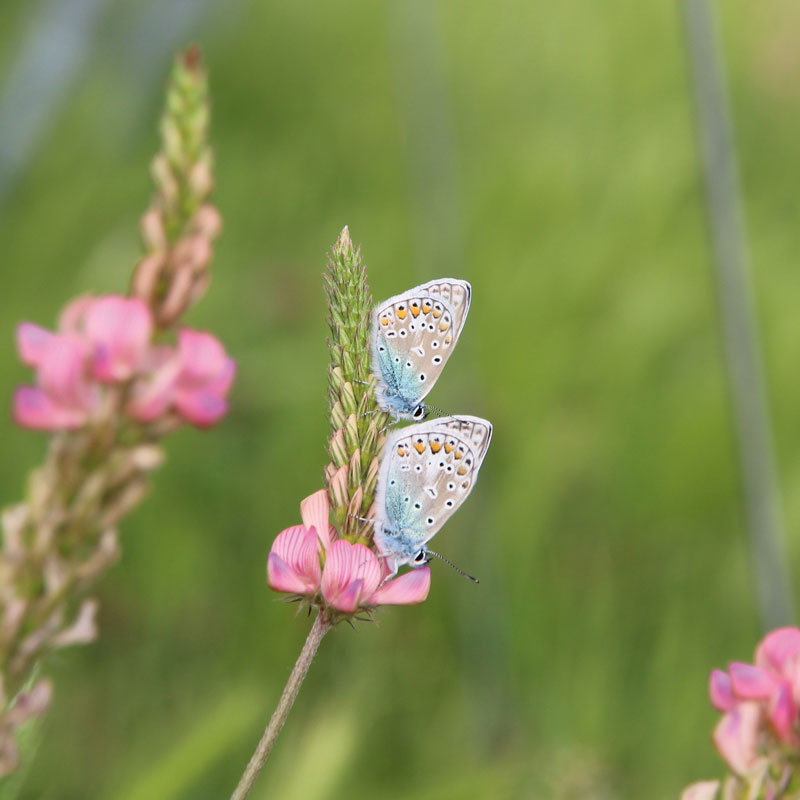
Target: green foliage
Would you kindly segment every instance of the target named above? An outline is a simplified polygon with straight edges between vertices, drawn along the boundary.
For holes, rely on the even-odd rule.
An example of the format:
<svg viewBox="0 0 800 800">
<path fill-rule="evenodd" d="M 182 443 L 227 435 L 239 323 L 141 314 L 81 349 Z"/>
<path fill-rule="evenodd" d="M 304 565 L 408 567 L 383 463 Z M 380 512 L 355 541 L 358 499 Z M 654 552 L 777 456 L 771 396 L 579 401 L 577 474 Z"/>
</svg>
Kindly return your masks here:
<svg viewBox="0 0 800 800">
<path fill-rule="evenodd" d="M 437 538 L 437 549 L 482 580 L 478 587 L 435 565 L 431 597 L 422 607 L 387 610 L 377 626 L 339 627 L 327 637 L 254 797 L 480 800 L 484 798 L 675 798 L 686 783 L 723 772 L 709 740 L 715 717 L 705 698 L 709 668 L 751 656 L 759 634 L 743 523 L 677 3 L 395 2 L 279 3 L 215 6 L 194 32 L 209 67 L 218 204 L 224 219 L 209 293 L 191 313 L 190 324 L 216 331 L 239 363 L 231 417 L 209 434 L 179 433 L 146 503 L 123 527 L 123 559 L 100 587 L 100 639 L 91 647 L 66 651 L 46 667 L 57 691 L 22 799 L 156 797 L 213 800 L 229 795 L 265 725 L 310 624 L 265 589 L 265 557 L 276 532 L 297 521 L 298 501 L 322 486 L 327 456 L 325 254 L 345 223 L 362 247 L 376 299 L 446 273 L 472 281 L 474 304 L 456 352 L 429 399 L 445 410 L 478 412 L 495 423 L 494 441 L 475 492 Z M 11 329 L 22 318 L 49 325 L 65 299 L 84 290 L 124 290 L 138 253 L 137 219 L 149 200 L 148 163 L 157 146 L 156 118 L 172 54 L 164 50 L 159 71 L 130 60 L 133 4 L 115 0 L 86 50 L 87 63 L 5 205 L 0 224 L 5 282 L 1 296 L 0 395 L 27 378 L 9 344 Z M 800 25 L 791 3 L 757 4 L 717 4 L 723 18 L 788 532 L 800 528 L 800 433 L 797 392 L 800 227 L 796 220 L 800 116 L 793 52 Z M 25 471 L 41 459 L 44 441 L 8 426 L 3 431 L 0 502 L 19 497 Z M 4 78 L 29 21 L 21 0 L 11 0 L 0 14 Z M 298 771 L 309 770 L 307 745 L 323 755 L 328 782 L 303 784 Z M 800 576 L 796 536 L 790 536 L 791 572 Z"/>
</svg>

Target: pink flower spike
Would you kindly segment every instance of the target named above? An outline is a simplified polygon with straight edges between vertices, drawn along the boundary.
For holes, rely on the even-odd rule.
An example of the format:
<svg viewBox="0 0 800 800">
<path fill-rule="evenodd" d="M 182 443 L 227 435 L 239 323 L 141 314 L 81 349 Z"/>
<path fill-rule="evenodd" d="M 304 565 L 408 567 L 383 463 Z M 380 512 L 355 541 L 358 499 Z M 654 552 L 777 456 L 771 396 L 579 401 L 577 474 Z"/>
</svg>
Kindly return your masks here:
<svg viewBox="0 0 800 800">
<path fill-rule="evenodd" d="M 737 709 L 724 715 L 715 728 L 713 736 L 714 743 L 725 761 L 733 771 L 740 775 L 746 774 L 755 764 L 757 760 L 757 742 L 760 717 L 760 710 L 757 703 L 745 702 L 739 705 Z"/>
<path fill-rule="evenodd" d="M 37 367 L 43 362 L 55 336 L 52 332 L 32 323 L 24 322 L 17 327 L 17 347 L 20 357 L 24 364 L 33 367 Z"/>
<path fill-rule="evenodd" d="M 788 683 L 781 683 L 772 700 L 769 717 L 780 739 L 785 742 L 791 742 L 793 738 L 793 729 L 797 714 L 797 708 Z"/>
<path fill-rule="evenodd" d="M 369 601 L 373 605 L 401 605 L 422 603 L 427 598 L 430 588 L 431 576 L 430 567 L 420 567 L 407 572 L 402 575 L 387 582 L 373 594 Z"/>
<path fill-rule="evenodd" d="M 108 382 L 128 380 L 135 374 L 149 346 L 152 333 L 152 319 L 148 307 L 138 298 L 128 299 L 118 295 L 109 295 L 95 300 L 85 311 L 85 333 L 93 347 L 93 370 L 96 378 Z"/>
<path fill-rule="evenodd" d="M 319 544 L 316 534 L 302 526 L 295 526 L 281 532 L 275 540 L 268 558 L 267 571 L 268 584 L 272 590 L 300 594 L 315 594 L 319 586 L 321 571 L 319 561 Z"/>
<path fill-rule="evenodd" d="M 755 665 L 767 669 L 773 669 L 783 674 L 785 664 L 800 654 L 800 629 L 793 627 L 785 627 L 770 632 L 762 641 L 757 648 L 755 656 Z"/>
<path fill-rule="evenodd" d="M 734 662 L 729 665 L 729 671 L 733 693 L 738 698 L 746 700 L 754 699 L 759 700 L 767 699 L 771 696 L 777 685 L 776 679 L 763 669 L 743 662 Z"/>
<path fill-rule="evenodd" d="M 303 500 L 300 505 L 301 517 L 306 528 L 314 528 L 319 536 L 322 546 L 327 549 L 335 537 L 336 532 L 334 527 L 329 524 L 329 501 L 327 489 L 321 489 Z"/>
<path fill-rule="evenodd" d="M 360 544 L 352 544 L 346 540 L 336 540 L 328 550 L 321 582 L 321 589 L 326 602 L 345 613 L 353 613 L 362 603 L 362 599 L 369 600 L 379 585 L 381 574 L 379 562 L 373 551 Z"/>
<path fill-rule="evenodd" d="M 713 780 L 711 781 L 703 781 L 692 784 L 682 791 L 681 800 L 715 800 L 720 786 L 720 780 Z"/>
<path fill-rule="evenodd" d="M 730 711 L 735 707 L 736 703 L 732 690 L 730 677 L 723 671 L 716 669 L 711 672 L 709 680 L 709 693 L 712 705 L 718 710 L 724 712 Z"/>
</svg>

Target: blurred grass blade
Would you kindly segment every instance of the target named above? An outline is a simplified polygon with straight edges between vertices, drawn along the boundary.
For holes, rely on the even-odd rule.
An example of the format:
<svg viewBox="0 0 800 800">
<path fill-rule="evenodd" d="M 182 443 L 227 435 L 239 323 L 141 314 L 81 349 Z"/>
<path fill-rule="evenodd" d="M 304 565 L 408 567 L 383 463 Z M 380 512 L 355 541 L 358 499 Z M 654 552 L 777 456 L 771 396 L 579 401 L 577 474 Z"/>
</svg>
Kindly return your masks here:
<svg viewBox="0 0 800 800">
<path fill-rule="evenodd" d="M 258 697 L 253 690 L 239 690 L 226 696 L 200 719 L 194 729 L 181 738 L 177 739 L 173 747 L 148 769 L 137 771 L 138 777 L 126 791 L 121 791 L 116 797 L 120 800 L 167 800 L 192 796 L 191 791 L 207 772 L 211 771 L 218 762 L 226 758 L 231 748 L 241 740 L 256 724 L 262 713 Z"/>
<path fill-rule="evenodd" d="M 734 413 L 741 474 L 762 623 L 767 630 L 787 623 L 793 618 L 792 591 L 788 574 L 771 437 L 771 430 L 749 274 L 748 252 L 732 130 L 713 8 L 709 0 L 685 0 L 684 7 L 692 87 L 695 103 L 697 128 L 702 154 L 708 214 L 731 399 Z"/>
</svg>

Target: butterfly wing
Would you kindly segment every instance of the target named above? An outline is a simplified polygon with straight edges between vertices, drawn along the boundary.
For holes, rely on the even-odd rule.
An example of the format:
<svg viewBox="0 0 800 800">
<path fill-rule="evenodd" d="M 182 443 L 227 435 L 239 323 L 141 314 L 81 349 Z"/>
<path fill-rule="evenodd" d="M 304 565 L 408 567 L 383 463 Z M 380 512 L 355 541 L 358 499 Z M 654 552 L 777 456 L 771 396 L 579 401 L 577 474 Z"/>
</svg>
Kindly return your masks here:
<svg viewBox="0 0 800 800">
<path fill-rule="evenodd" d="M 373 311 L 373 371 L 378 382 L 377 398 L 381 407 L 392 412 L 397 416 L 408 416 L 433 387 L 453 349 L 466 319 L 471 297 L 471 286 L 465 281 L 450 279 L 440 279 L 417 287 L 384 301 Z"/>
<path fill-rule="evenodd" d="M 409 426 L 391 433 L 386 443 L 377 486 L 377 510 L 375 528 L 375 541 L 379 551 L 387 560 L 393 572 L 403 564 L 412 563 L 413 559 L 464 501 L 473 487 L 491 439 L 492 425 L 479 417 L 463 416 L 437 419 Z"/>
</svg>

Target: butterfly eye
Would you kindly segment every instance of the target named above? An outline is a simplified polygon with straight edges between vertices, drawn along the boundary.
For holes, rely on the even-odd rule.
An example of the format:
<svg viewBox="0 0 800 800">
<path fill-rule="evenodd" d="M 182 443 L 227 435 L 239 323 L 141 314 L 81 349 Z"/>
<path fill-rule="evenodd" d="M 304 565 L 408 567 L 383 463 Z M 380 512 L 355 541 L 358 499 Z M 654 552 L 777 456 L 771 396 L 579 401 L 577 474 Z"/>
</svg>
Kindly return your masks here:
<svg viewBox="0 0 800 800">
<path fill-rule="evenodd" d="M 413 410 L 412 415 L 413 419 L 418 420 L 424 419 L 426 415 L 424 405 L 420 404 Z"/>
<path fill-rule="evenodd" d="M 414 563 L 418 564 L 422 564 L 426 563 L 426 554 L 424 550 L 419 550 L 416 554 L 413 559 Z"/>
</svg>

